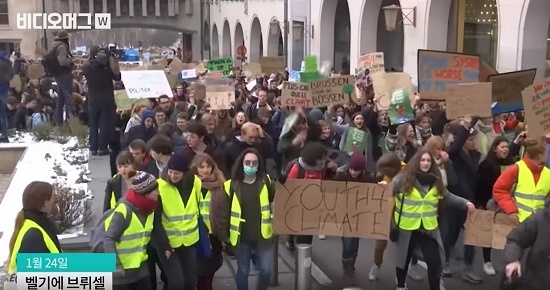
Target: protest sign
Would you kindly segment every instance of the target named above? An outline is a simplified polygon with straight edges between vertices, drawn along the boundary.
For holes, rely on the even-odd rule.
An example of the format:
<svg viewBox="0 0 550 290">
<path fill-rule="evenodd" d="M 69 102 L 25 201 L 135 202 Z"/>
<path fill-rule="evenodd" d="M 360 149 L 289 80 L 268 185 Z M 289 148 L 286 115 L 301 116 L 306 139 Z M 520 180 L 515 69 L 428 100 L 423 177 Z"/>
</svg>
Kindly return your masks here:
<svg viewBox="0 0 550 290">
<path fill-rule="evenodd" d="M 132 71 L 121 71 L 121 77 L 126 91 L 130 99 L 151 98 L 157 98 L 161 95 L 166 95 L 172 98 L 173 94 L 164 71 L 158 70 L 134 70 Z"/>
<path fill-rule="evenodd" d="M 129 99 L 127 94 L 125 90 L 116 90 L 115 92 L 114 90 L 115 104 L 116 102 L 117 111 L 124 111 L 131 110 L 134 103 L 135 99 Z"/>
<path fill-rule="evenodd" d="M 391 97 L 394 92 L 399 89 L 406 88 L 410 88 L 409 95 L 412 95 L 411 80 L 411 76 L 407 73 L 403 73 L 397 72 L 393 73 L 377 72 L 379 73 L 369 74 L 372 81 L 374 93 L 374 100 L 378 110 L 386 110 L 390 108 L 391 102 Z"/>
<path fill-rule="evenodd" d="M 488 82 L 488 79 L 490 75 L 494 75 L 498 74 L 498 70 L 497 72 L 495 69 L 485 62 L 481 60 L 480 63 L 480 67 L 479 82 Z"/>
<path fill-rule="evenodd" d="M 21 78 L 19 74 L 14 74 L 12 78 L 9 83 L 10 87 L 10 88 L 14 88 L 17 92 L 20 92 L 21 91 L 22 83 Z"/>
<path fill-rule="evenodd" d="M 455 84 L 447 86 L 448 92 L 446 103 L 446 115 L 448 119 L 456 119 L 468 115 L 483 117 L 488 117 L 492 116 L 491 108 L 492 100 L 491 96 L 492 92 L 492 84 L 488 82 L 483 83 L 479 83 L 474 83 Z"/>
<path fill-rule="evenodd" d="M 352 152 L 360 154 L 363 154 L 365 149 L 366 149 L 368 140 L 367 137 L 368 136 L 366 132 L 358 128 L 354 127 L 349 127 L 345 135 L 345 140 L 344 144 L 343 151 L 348 152 Z"/>
<path fill-rule="evenodd" d="M 45 74 L 45 70 L 42 64 L 32 64 L 27 67 L 27 74 L 28 78 L 32 80 L 34 79 L 38 79 L 44 75 Z"/>
<path fill-rule="evenodd" d="M 205 100 L 206 98 L 206 86 L 203 84 L 197 83 L 195 83 L 191 85 L 191 93 L 196 99 Z"/>
<path fill-rule="evenodd" d="M 450 52 L 426 50 L 418 50 L 418 88 L 423 100 L 446 100 L 447 86 L 450 84 L 479 82 L 480 66 L 480 61 L 478 56 Z"/>
<path fill-rule="evenodd" d="M 261 77 L 262 75 L 262 67 L 260 63 L 245 63 L 243 66 L 243 71 L 245 76 L 250 77 Z"/>
<path fill-rule="evenodd" d="M 493 248 L 494 249 L 504 249 L 506 238 L 510 231 L 518 225 L 517 217 L 508 216 L 503 213 L 496 213 L 492 211 L 482 210 L 477 209 L 468 213 L 468 217 L 465 223 L 464 244 L 468 245 Z"/>
<path fill-rule="evenodd" d="M 274 229 L 277 234 L 308 235 L 316 235 L 321 234 L 333 236 L 355 237 L 364 238 L 387 240 L 390 226 L 390 216 L 393 211 L 393 206 L 391 188 L 385 185 L 366 183 L 353 183 L 355 182 L 288 179 L 284 184 L 278 183 L 274 203 Z"/>
<path fill-rule="evenodd" d="M 410 87 L 405 87 L 394 91 L 391 96 L 390 102 L 390 106 L 388 109 L 388 116 L 390 120 L 391 124 L 400 124 L 414 120 L 414 112 L 412 104 L 412 99 L 413 97 L 411 93 Z"/>
<path fill-rule="evenodd" d="M 358 72 L 365 69 L 369 69 L 370 73 L 384 72 L 385 71 L 384 62 L 384 56 L 383 52 L 374 52 L 376 53 L 372 53 L 361 55 L 358 60 L 356 72 Z"/>
<path fill-rule="evenodd" d="M 233 62 L 232 58 L 223 58 L 221 59 L 209 60 L 207 66 L 209 72 L 222 72 L 223 75 L 228 75 L 232 72 L 233 68 Z"/>
<path fill-rule="evenodd" d="M 488 81 L 492 83 L 492 100 L 500 105 L 507 106 L 505 105 L 522 104 L 522 97 L 521 93 L 524 89 L 533 84 L 536 74 L 536 69 L 525 70 L 506 73 L 488 76 Z"/>
<path fill-rule="evenodd" d="M 369 96 L 369 92 L 372 96 L 373 92 L 372 87 L 372 80 L 370 76 L 371 74 L 370 70 L 367 68 L 356 72 L 355 77 L 355 85 L 356 95 L 358 99 L 353 101 L 357 104 L 362 104 L 366 103 L 366 100 Z"/>
<path fill-rule="evenodd" d="M 288 82 L 286 81 L 282 83 L 281 98 L 281 102 L 282 106 L 295 106 L 310 107 L 311 103 L 310 92 L 308 83 L 300 83 Z"/>
<path fill-rule="evenodd" d="M 347 76 L 343 76 L 331 78 L 319 81 L 309 82 L 312 102 L 311 107 L 320 107 L 334 105 L 341 105 L 353 102 L 353 100 L 357 98 L 354 87 L 355 81 L 354 76 Z"/>
<path fill-rule="evenodd" d="M 525 115 L 525 120 L 529 127 L 529 135 L 534 136 L 541 136 L 550 133 L 550 77 L 540 82 L 533 84 L 522 91 L 523 103 Z"/>
<path fill-rule="evenodd" d="M 206 94 L 206 101 L 210 106 L 211 110 L 225 110 L 231 108 L 231 103 L 235 102 L 235 98 L 234 87 L 227 85 L 219 85 L 215 86 L 207 86 L 205 96 Z"/>
<path fill-rule="evenodd" d="M 284 61 L 284 57 L 280 56 L 282 57 L 276 56 L 278 57 L 261 57 L 260 61 L 262 73 L 267 74 L 274 73 L 278 73 L 284 71 L 286 67 L 286 65 Z"/>
</svg>

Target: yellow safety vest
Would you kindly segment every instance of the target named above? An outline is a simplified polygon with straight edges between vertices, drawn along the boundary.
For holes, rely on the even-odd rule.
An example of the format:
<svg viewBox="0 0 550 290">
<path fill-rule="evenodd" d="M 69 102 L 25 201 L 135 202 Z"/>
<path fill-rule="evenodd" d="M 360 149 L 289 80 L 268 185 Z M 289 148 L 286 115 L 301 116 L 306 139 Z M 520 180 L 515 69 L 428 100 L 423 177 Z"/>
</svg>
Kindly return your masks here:
<svg viewBox="0 0 550 290">
<path fill-rule="evenodd" d="M 200 212 L 203 220 L 208 229 L 210 234 L 212 234 L 212 231 L 209 214 L 210 214 L 211 191 L 209 189 L 204 197 L 201 190 L 199 202 Z"/>
<path fill-rule="evenodd" d="M 422 227 L 427 230 L 435 230 L 438 226 L 438 222 L 437 218 L 439 201 L 442 197 L 440 196 L 436 187 L 432 187 L 423 198 L 421 194 L 415 187 L 408 195 L 401 193 L 395 197 L 395 202 L 394 219 L 396 224 L 399 223 L 399 228 L 412 231 L 419 229 Z M 401 209 L 401 204 L 403 198 L 403 206 L 400 223 L 399 220 L 399 213 Z"/>
<path fill-rule="evenodd" d="M 134 212 L 128 210 L 128 205 L 123 203 L 119 203 L 114 210 L 111 216 L 105 220 L 105 231 L 107 232 L 114 213 L 121 213 L 124 219 L 126 219 L 128 214 L 132 215 L 130 223 L 121 236 L 119 241 L 115 245 L 117 257 L 120 262 L 123 269 L 137 269 L 148 259 L 148 255 L 146 249 L 150 241 L 153 228 L 154 218 L 154 213 L 149 214 L 144 224 L 142 223 Z"/>
<path fill-rule="evenodd" d="M 115 199 L 115 194 L 114 189 L 112 192 L 111 190 L 110 205 L 110 209 L 112 209 L 116 206 L 117 202 L 116 197 Z M 113 176 L 113 179 L 117 177 L 119 175 L 118 173 Z"/>
<path fill-rule="evenodd" d="M 264 239 L 268 239 L 272 237 L 273 233 L 273 230 L 271 214 L 271 209 L 267 185 L 264 184 L 261 190 L 260 195 L 261 221 L 261 234 Z M 231 245 L 236 246 L 238 242 L 240 235 L 240 226 L 242 222 L 247 222 L 241 218 L 241 208 L 240 203 L 236 194 L 234 194 L 232 199 L 231 208 L 230 224 L 229 239 Z M 224 188 L 226 193 L 231 197 L 231 180 L 227 180 L 224 184 Z M 270 180 L 269 176 L 266 177 Z"/>
<path fill-rule="evenodd" d="M 198 224 L 199 200 L 201 193 L 202 181 L 195 175 L 193 188 L 187 204 L 185 205 L 177 188 L 162 179 L 158 179 L 159 187 L 158 187 L 162 202 L 163 209 L 162 224 L 165 230 L 171 247 L 176 248 L 183 246 L 190 247 L 199 241 L 199 229 Z"/>
<path fill-rule="evenodd" d="M 518 209 L 518 219 L 521 223 L 535 212 L 544 208 L 545 202 L 547 195 L 550 191 L 550 170 L 546 167 L 543 168 L 538 183 L 535 185 L 534 177 L 530 170 L 523 160 L 516 163 L 518 167 L 518 178 L 514 192 L 514 197 L 516 205 Z"/>
<path fill-rule="evenodd" d="M 10 254 L 10 258 L 8 270 L 8 274 L 14 274 L 16 271 L 16 257 L 19 252 L 23 239 L 27 232 L 31 229 L 38 229 L 42 234 L 45 244 L 50 252 L 51 253 L 59 253 L 61 252 L 53 241 L 43 228 L 35 222 L 29 219 L 25 219 L 24 223 L 19 232 L 15 241 L 12 253 Z"/>
</svg>

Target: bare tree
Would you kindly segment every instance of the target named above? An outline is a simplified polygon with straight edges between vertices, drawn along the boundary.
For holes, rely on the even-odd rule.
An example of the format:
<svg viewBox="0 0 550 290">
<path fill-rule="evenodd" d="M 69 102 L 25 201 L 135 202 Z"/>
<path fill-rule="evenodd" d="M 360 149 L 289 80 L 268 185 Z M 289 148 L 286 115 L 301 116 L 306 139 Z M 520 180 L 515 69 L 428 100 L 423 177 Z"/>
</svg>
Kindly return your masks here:
<svg viewBox="0 0 550 290">
<path fill-rule="evenodd" d="M 92 215 L 91 206 L 86 196 L 85 192 L 78 192 L 71 188 L 66 184 L 58 183 L 54 183 L 54 196 L 56 201 L 56 205 L 52 217 L 57 227 L 61 233 L 64 233 L 71 229 L 82 227 L 92 220 Z"/>
</svg>

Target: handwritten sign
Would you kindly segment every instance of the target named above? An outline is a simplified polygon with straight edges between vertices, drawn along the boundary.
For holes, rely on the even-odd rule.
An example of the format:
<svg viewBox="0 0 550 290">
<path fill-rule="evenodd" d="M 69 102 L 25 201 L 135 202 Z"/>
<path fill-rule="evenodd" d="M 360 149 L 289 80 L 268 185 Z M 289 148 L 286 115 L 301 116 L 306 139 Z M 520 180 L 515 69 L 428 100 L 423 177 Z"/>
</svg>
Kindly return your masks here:
<svg viewBox="0 0 550 290">
<path fill-rule="evenodd" d="M 365 69 L 369 69 L 370 73 L 383 72 L 385 71 L 384 62 L 384 56 L 383 52 L 374 52 L 376 53 L 372 53 L 361 55 L 358 60 L 357 68 L 356 72 L 358 72 Z"/>
<path fill-rule="evenodd" d="M 409 95 L 413 95 L 411 85 L 411 76 L 407 73 L 392 73 L 378 72 L 370 75 L 373 84 L 374 96 L 374 100 L 378 110 L 388 110 L 391 104 L 391 97 L 395 91 L 404 88 L 409 88 Z"/>
<path fill-rule="evenodd" d="M 276 57 L 261 57 L 260 61 L 262 72 L 267 74 L 274 73 L 278 73 L 284 71 L 286 67 L 286 65 L 284 61 L 284 57 L 278 57 L 280 56 Z"/>
<path fill-rule="evenodd" d="M 456 119 L 468 115 L 472 115 L 482 117 L 488 117 L 492 116 L 491 106 L 492 102 L 491 93 L 492 95 L 492 83 L 469 83 L 452 85 L 448 86 L 448 93 L 446 101 L 447 108 L 446 109 L 446 115 L 448 119 Z"/>
<path fill-rule="evenodd" d="M 225 110 L 231 108 L 231 103 L 235 101 L 235 96 L 234 87 L 229 86 L 225 85 L 218 86 L 206 86 L 206 102 L 210 105 L 211 109 L 216 110 Z"/>
<path fill-rule="evenodd" d="M 311 235 L 323 234 L 334 236 L 354 237 L 387 240 L 390 226 L 390 214 L 393 209 L 392 196 L 390 188 L 384 185 L 336 181 L 304 180 L 288 179 L 285 184 L 277 183 L 277 192 L 274 203 L 274 225 L 276 234 Z"/>
<path fill-rule="evenodd" d="M 550 133 L 550 77 L 542 81 L 528 87 L 522 91 L 523 103 L 525 114 L 525 119 L 529 126 L 529 134 L 535 137 L 539 137 L 544 135 Z"/>
<path fill-rule="evenodd" d="M 286 81 L 282 83 L 281 98 L 281 104 L 284 106 L 295 106 L 310 107 L 311 100 L 310 96 L 309 83 L 304 83 L 286 82 Z"/>
<path fill-rule="evenodd" d="M 260 63 L 246 63 L 244 64 L 243 65 L 243 71 L 245 76 L 250 77 L 261 77 L 262 75 L 262 67 Z"/>
<path fill-rule="evenodd" d="M 131 71 L 121 71 L 121 77 L 126 91 L 130 99 L 151 98 L 157 98 L 161 95 L 166 95 L 172 98 L 173 94 L 164 71 L 160 70 L 133 70 Z"/>
<path fill-rule="evenodd" d="M 229 75 L 232 72 L 233 68 L 233 62 L 232 58 L 225 58 L 221 59 L 217 59 L 208 61 L 207 67 L 209 72 L 217 72 L 217 71 L 221 72 L 225 75 Z"/>
<path fill-rule="evenodd" d="M 30 80 L 38 79 L 44 75 L 45 74 L 45 70 L 42 64 L 32 64 L 28 66 L 27 71 L 27 75 Z"/>
<path fill-rule="evenodd" d="M 503 106 L 517 104 L 522 104 L 522 97 L 521 93 L 524 89 L 533 84 L 536 74 L 536 69 L 525 70 L 506 73 L 488 76 L 488 81 L 492 83 L 492 100 Z"/>
<path fill-rule="evenodd" d="M 356 99 L 355 86 L 354 88 L 355 80 L 355 76 L 345 76 L 335 77 L 319 81 L 310 82 L 311 98 L 312 100 L 311 107 L 320 107 L 334 105 L 341 105 L 349 103 L 354 99 Z"/>
<path fill-rule="evenodd" d="M 418 50 L 418 88 L 423 100 L 446 100 L 447 86 L 451 84 L 479 82 L 480 61 L 478 56 L 439 51 L 423 50 Z"/>
<path fill-rule="evenodd" d="M 516 227 L 518 223 L 517 219 L 510 217 L 503 213 L 496 213 L 492 211 L 482 210 L 477 210 L 477 209 L 469 213 L 465 225 L 464 244 L 468 245 L 484 247 L 489 247 L 495 249 L 504 249 L 506 237 L 512 229 Z"/>
<path fill-rule="evenodd" d="M 490 75 L 494 75 L 498 74 L 498 71 L 497 71 L 492 67 L 490 65 L 483 61 L 480 61 L 480 73 L 479 82 L 488 82 L 488 79 Z"/>
</svg>

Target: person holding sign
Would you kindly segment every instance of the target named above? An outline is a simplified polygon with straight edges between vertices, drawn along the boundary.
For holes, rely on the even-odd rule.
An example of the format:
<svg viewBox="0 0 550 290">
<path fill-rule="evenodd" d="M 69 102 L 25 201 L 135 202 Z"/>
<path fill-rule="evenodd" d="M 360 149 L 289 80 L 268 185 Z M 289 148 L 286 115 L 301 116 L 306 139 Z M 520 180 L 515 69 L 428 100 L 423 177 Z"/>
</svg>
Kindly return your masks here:
<svg viewBox="0 0 550 290">
<path fill-rule="evenodd" d="M 548 156 L 547 147 L 542 137 L 540 138 L 527 138 L 522 142 L 525 149 L 525 157 L 513 166 L 511 166 L 499 176 L 493 187 L 493 196 L 500 209 L 509 215 L 517 215 L 518 221 L 522 223 L 535 212 L 543 209 L 547 198 L 550 193 L 550 169 L 545 166 Z"/>
<path fill-rule="evenodd" d="M 428 281 L 430 290 L 440 290 L 440 279 L 442 263 L 444 256 L 443 245 L 438 223 L 438 210 L 441 201 L 454 208 L 475 209 L 474 204 L 468 200 L 450 193 L 446 188 L 441 179 L 441 175 L 432 155 L 427 149 L 422 148 L 412 157 L 403 170 L 393 181 L 393 193 L 395 197 L 395 205 L 392 228 L 390 232 L 390 239 L 396 255 L 396 276 L 398 281 L 397 290 L 406 290 L 405 282 L 410 260 L 415 249 L 420 248 L 428 269 Z"/>
</svg>

